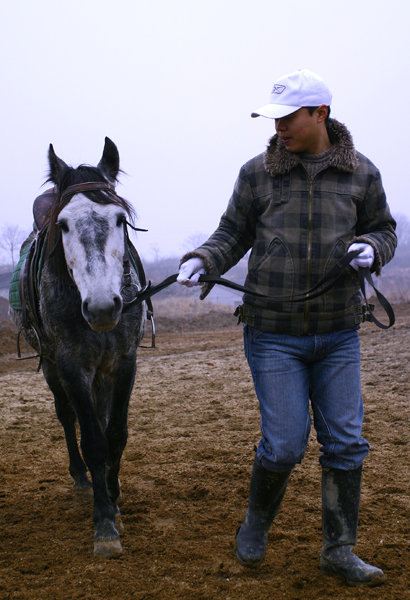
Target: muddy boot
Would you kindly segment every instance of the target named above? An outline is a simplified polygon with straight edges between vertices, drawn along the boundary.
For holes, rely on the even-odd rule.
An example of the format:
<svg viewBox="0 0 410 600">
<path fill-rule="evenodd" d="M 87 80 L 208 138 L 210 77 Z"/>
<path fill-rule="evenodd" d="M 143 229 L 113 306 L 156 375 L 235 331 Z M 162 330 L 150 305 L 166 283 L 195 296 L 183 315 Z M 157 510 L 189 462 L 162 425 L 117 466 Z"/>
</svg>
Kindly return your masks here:
<svg viewBox="0 0 410 600">
<path fill-rule="evenodd" d="M 242 565 L 254 567 L 258 566 L 264 561 L 269 530 L 273 520 L 277 514 L 287 486 L 291 471 L 277 473 L 269 471 L 262 466 L 257 457 L 255 457 L 250 484 L 249 505 L 242 524 L 237 533 L 235 542 L 236 556 Z"/>
<path fill-rule="evenodd" d="M 375 586 L 385 582 L 385 576 L 383 571 L 376 567 L 365 563 L 354 554 L 352 550 L 356 543 L 356 537 L 360 498 L 361 480 L 362 466 L 352 471 L 346 471 L 338 469 L 322 469 L 322 517 L 323 545 L 320 560 L 321 570 L 326 575 L 343 577 L 350 586 L 365 584 L 369 586 Z"/>
</svg>

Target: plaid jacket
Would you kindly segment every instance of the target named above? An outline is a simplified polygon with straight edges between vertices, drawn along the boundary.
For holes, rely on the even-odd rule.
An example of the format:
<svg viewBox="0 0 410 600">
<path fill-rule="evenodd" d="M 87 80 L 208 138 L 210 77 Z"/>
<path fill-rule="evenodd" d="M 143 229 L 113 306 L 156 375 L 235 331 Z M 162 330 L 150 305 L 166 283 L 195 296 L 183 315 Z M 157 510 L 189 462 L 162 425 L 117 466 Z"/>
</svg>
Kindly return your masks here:
<svg viewBox="0 0 410 600">
<path fill-rule="evenodd" d="M 268 296 L 303 294 L 318 282 L 345 253 L 352 242 L 364 242 L 370 244 L 376 253 L 372 270 L 379 274 L 383 265 L 392 259 L 396 246 L 395 223 L 389 211 L 379 171 L 367 158 L 355 150 L 351 136 L 346 127 L 333 119 L 329 119 L 328 134 L 333 147 L 328 164 L 311 181 L 298 155 L 288 151 L 276 134 L 270 141 L 266 152 L 253 158 L 241 168 L 231 199 L 216 231 L 202 246 L 184 256 L 181 262 L 196 256 L 204 259 L 209 273 L 222 275 L 234 265 L 251 249 L 246 287 Z M 363 302 L 355 270 L 349 269 L 325 295 L 304 303 L 283 302 L 272 307 L 265 301 L 245 293 L 241 310 L 242 321 L 264 331 L 294 335 L 324 333 L 357 326 L 363 321 Z M 210 291 L 211 286 L 204 284 L 201 299 Z"/>
</svg>

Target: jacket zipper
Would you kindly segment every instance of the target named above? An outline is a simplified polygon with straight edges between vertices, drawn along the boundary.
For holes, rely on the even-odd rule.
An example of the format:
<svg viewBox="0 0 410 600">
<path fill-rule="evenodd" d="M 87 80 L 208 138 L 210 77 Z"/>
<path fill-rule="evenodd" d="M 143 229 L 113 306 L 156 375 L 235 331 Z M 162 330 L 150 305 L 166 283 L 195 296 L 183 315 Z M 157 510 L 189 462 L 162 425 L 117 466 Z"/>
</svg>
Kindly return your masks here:
<svg viewBox="0 0 410 600">
<path fill-rule="evenodd" d="M 311 181 L 308 173 L 309 183 L 309 193 L 308 204 L 309 208 L 308 213 L 308 237 L 307 260 L 307 273 L 306 290 L 310 290 L 310 279 L 311 257 L 312 231 L 312 211 L 313 189 L 313 185 L 314 177 Z M 306 334 L 308 330 L 309 303 L 309 301 L 306 301 L 305 305 L 304 316 L 304 333 Z"/>
</svg>

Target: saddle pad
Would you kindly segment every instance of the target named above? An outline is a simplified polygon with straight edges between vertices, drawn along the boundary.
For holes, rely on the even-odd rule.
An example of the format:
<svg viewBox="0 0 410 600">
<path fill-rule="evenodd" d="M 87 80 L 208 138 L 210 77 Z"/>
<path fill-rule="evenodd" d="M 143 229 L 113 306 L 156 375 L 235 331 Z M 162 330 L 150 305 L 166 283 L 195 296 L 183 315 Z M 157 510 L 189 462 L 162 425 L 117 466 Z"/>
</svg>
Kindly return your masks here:
<svg viewBox="0 0 410 600">
<path fill-rule="evenodd" d="M 19 281 L 21 268 L 24 261 L 30 249 L 32 244 L 30 242 L 22 251 L 19 261 L 13 273 L 9 289 L 9 299 L 10 307 L 16 310 L 22 310 L 22 307 L 19 289 Z"/>
</svg>

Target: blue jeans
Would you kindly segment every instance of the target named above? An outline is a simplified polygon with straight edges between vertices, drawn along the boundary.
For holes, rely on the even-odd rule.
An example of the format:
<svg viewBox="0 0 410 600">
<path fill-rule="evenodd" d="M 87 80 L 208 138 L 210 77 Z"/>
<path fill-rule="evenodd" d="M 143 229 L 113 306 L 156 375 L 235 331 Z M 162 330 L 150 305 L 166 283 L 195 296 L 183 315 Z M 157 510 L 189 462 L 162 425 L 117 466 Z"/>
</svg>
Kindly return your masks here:
<svg viewBox="0 0 410 600">
<path fill-rule="evenodd" d="M 245 354 L 250 367 L 260 407 L 262 437 L 258 445 L 257 455 L 263 466 L 275 472 L 288 471 L 303 459 L 305 453 L 311 427 L 309 404 L 310 398 L 318 443 L 322 453 L 319 460 L 322 467 L 352 470 L 360 466 L 369 450 L 369 443 L 362 437 L 363 409 L 360 376 L 360 343 L 356 329 L 347 329 L 327 334 L 296 336 L 266 333 L 244 325 Z"/>
</svg>

